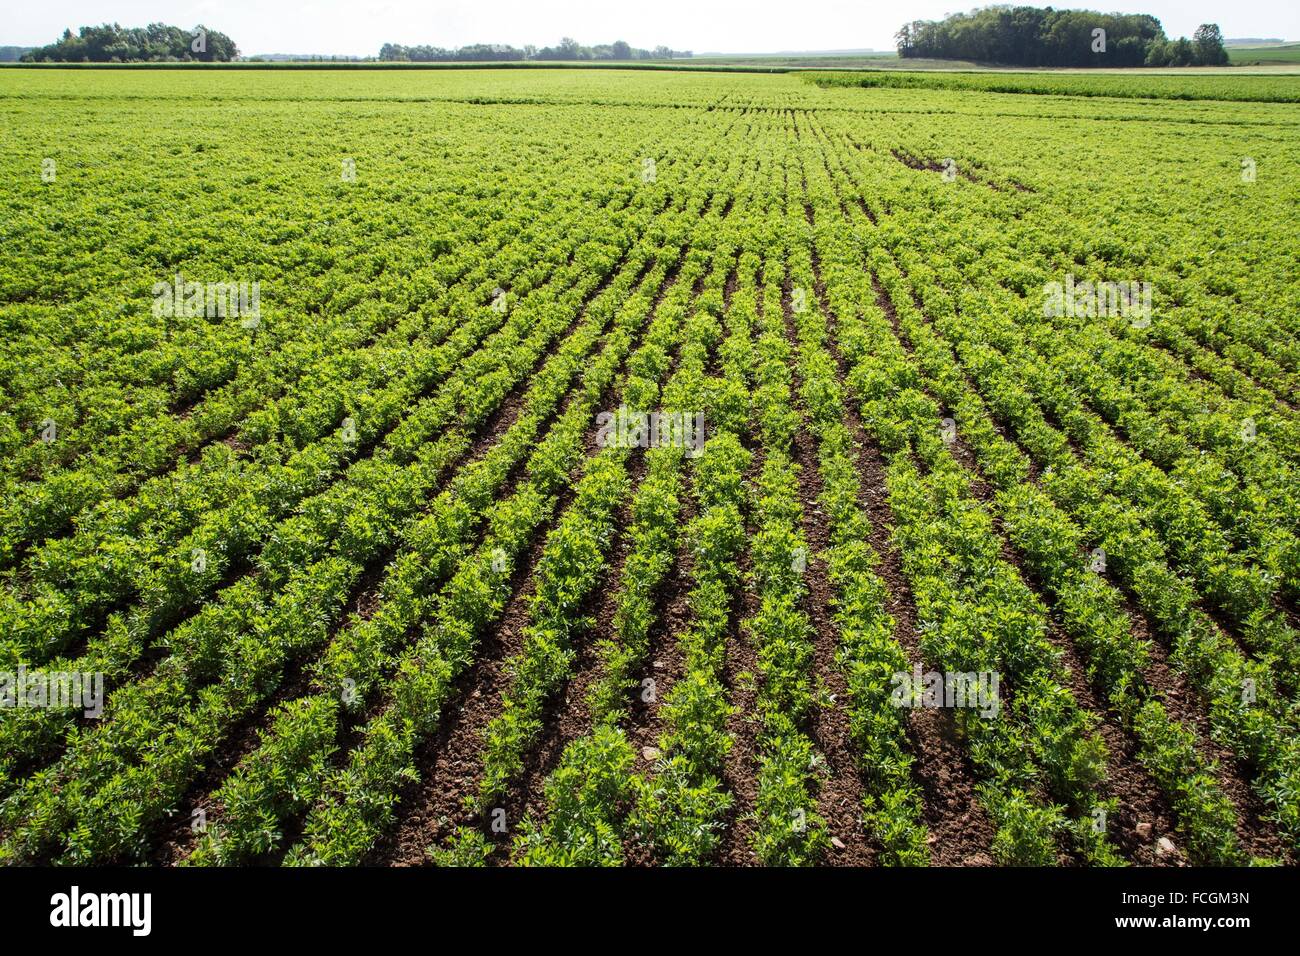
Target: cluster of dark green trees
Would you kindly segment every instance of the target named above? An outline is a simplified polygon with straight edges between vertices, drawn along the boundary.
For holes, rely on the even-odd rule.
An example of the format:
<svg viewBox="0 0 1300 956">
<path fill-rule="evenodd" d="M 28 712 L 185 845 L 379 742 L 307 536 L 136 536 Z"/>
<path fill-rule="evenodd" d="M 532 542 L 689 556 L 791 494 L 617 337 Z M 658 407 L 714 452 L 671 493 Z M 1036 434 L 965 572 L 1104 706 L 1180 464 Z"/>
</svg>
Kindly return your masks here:
<svg viewBox="0 0 1300 956">
<path fill-rule="evenodd" d="M 238 56 L 238 48 L 226 34 L 200 26 L 187 30 L 161 23 L 153 23 L 141 28 L 123 28 L 115 23 L 98 26 L 82 26 L 75 35 L 68 29 L 56 43 L 30 50 L 21 57 L 24 62 L 131 62 L 156 61 L 229 61 Z"/>
<path fill-rule="evenodd" d="M 914 21 L 904 25 L 896 35 L 900 57 L 958 59 L 999 64 L 1042 67 L 1223 65 L 1229 62 L 1219 27 L 1208 23 L 1198 28 L 1192 40 L 1167 38 L 1158 18 L 1144 14 L 1105 14 L 1093 11 L 998 5 L 952 15 L 940 21 Z"/>
<path fill-rule="evenodd" d="M 1144 65 L 1153 66 L 1227 65 L 1230 59 L 1218 24 L 1203 24 L 1198 27 L 1190 41 L 1185 36 L 1174 40 L 1163 39 L 1153 42 L 1148 51 Z"/>
<path fill-rule="evenodd" d="M 583 46 L 571 38 L 565 37 L 558 45 L 539 48 L 530 44 L 520 49 L 507 45 L 477 44 L 451 49 L 425 45 L 407 46 L 391 43 L 383 44 L 378 59 L 388 61 L 431 62 L 470 62 L 475 61 L 556 60 L 575 61 L 668 59 L 690 57 L 692 51 L 676 51 L 661 45 L 651 50 L 634 48 L 622 40 L 609 44 Z"/>
</svg>

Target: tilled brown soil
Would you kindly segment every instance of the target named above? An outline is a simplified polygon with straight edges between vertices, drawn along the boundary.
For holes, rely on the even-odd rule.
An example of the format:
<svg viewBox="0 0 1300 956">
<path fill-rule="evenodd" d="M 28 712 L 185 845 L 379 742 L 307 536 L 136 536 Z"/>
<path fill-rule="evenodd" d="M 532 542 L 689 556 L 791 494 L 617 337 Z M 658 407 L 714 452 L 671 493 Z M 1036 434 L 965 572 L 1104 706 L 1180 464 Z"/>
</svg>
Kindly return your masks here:
<svg viewBox="0 0 1300 956">
<path fill-rule="evenodd" d="M 653 762 L 653 755 L 646 757 L 646 748 L 658 748 L 663 729 L 660 709 L 667 694 L 685 672 L 685 659 L 676 637 L 689 627 L 692 617 L 689 602 L 690 585 L 694 566 L 694 552 L 685 530 L 697 514 L 696 502 L 690 491 L 689 468 L 684 473 L 680 492 L 679 533 L 674 565 L 666 577 L 657 600 L 660 612 L 648 631 L 648 669 L 644 677 L 655 681 L 654 701 L 645 701 L 640 693 L 634 694 L 624 727 L 626 735 L 644 766 L 649 767 Z"/>
<path fill-rule="evenodd" d="M 814 661 L 817 685 L 827 697 L 815 708 L 810 735 L 827 764 L 827 773 L 821 782 L 818 804 L 832 840 L 832 850 L 824 861 L 833 865 L 872 865 L 875 855 L 862 822 L 864 790 L 851 735 L 850 719 L 845 707 L 848 700 L 847 683 L 837 661 L 838 631 L 830 618 L 833 593 L 824 560 L 817 556 L 829 547 L 830 537 L 826 516 L 818 499 L 822 490 L 811 439 L 803 428 L 795 435 L 796 459 L 800 467 L 799 498 L 803 516 L 803 531 L 809 550 L 805 580 L 808 590 L 807 611 L 815 628 Z"/>
</svg>

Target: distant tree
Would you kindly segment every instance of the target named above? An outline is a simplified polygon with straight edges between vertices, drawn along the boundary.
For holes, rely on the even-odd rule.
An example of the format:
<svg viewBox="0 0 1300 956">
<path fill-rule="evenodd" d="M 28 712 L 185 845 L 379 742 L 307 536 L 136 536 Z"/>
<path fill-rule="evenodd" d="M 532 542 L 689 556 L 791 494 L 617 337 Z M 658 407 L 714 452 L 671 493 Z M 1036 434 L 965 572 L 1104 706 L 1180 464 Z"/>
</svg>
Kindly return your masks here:
<svg viewBox="0 0 1300 956">
<path fill-rule="evenodd" d="M 668 59 L 676 56 L 691 57 L 690 51 L 674 51 L 664 45 L 651 50 L 634 48 L 624 41 L 587 47 L 566 36 L 557 46 L 540 48 L 530 45 L 520 48 L 495 44 L 477 44 L 451 49 L 425 45 L 409 46 L 387 42 L 381 46 L 378 59 L 385 61 L 410 62 L 462 62 L 466 61 L 553 60 L 625 60 L 659 58 Z"/>
<path fill-rule="evenodd" d="M 1193 34 L 1193 43 L 1197 65 L 1226 65 L 1229 61 L 1229 56 L 1225 47 L 1222 32 L 1217 24 L 1201 24 Z"/>
<path fill-rule="evenodd" d="M 1172 58 L 1172 51 L 1171 44 L 1166 40 L 1162 39 L 1154 42 L 1148 47 L 1146 56 L 1143 65 L 1156 67 L 1169 65 Z"/>
</svg>

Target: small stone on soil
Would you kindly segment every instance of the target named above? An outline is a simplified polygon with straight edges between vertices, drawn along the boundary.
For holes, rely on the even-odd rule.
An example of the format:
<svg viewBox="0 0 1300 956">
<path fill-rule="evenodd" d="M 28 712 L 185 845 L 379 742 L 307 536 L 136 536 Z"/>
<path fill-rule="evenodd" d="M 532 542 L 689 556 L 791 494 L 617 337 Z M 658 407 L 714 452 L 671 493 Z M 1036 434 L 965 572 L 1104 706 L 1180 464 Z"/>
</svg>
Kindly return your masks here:
<svg viewBox="0 0 1300 956">
<path fill-rule="evenodd" d="M 642 752 L 643 758 L 648 761 L 653 761 L 659 759 L 661 752 L 658 748 L 651 746 L 644 746 Z"/>
</svg>

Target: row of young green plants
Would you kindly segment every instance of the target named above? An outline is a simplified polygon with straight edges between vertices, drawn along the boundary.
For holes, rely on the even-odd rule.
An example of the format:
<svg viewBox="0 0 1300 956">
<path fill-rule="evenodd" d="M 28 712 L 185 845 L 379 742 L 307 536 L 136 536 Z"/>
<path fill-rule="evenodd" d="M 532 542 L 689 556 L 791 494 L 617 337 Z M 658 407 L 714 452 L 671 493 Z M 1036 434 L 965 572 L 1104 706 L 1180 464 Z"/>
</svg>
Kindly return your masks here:
<svg viewBox="0 0 1300 956">
<path fill-rule="evenodd" d="M 911 671 L 907 655 L 895 636 L 896 623 L 886 606 L 888 586 L 876 571 L 881 559 L 870 543 L 872 523 L 862 505 L 864 490 L 856 436 L 847 423 L 846 397 L 831 348 L 827 303 L 818 296 L 817 306 L 795 312 L 792 317 L 799 348 L 800 396 L 809 428 L 817 443 L 817 468 L 823 488 L 818 500 L 825 512 L 830 534 L 825 559 L 838 642 L 836 661 L 846 680 L 847 698 L 842 704 L 848 713 L 858 769 L 864 787 L 863 824 L 877 850 L 880 865 L 921 866 L 931 862 L 923 796 L 915 780 L 915 763 L 926 755 L 912 753 L 906 710 L 897 706 L 892 694 L 894 676 Z M 823 287 L 806 236 L 797 227 L 788 246 L 793 285 L 814 294 Z"/>
<path fill-rule="evenodd" d="M 664 701 L 660 759 L 650 789 L 639 796 L 636 811 L 655 860 L 666 865 L 697 865 L 717 859 L 725 827 L 739 829 L 742 808 L 749 820 L 749 850 L 765 865 L 812 863 L 829 844 L 825 822 L 815 809 L 820 765 L 805 729 L 813 705 L 810 624 L 798 601 L 807 592 L 802 576 L 808 560 L 800 529 L 789 448 L 797 417 L 792 410 L 783 313 L 784 270 L 778 217 L 783 204 L 783 166 L 777 144 L 785 137 L 784 116 L 763 119 L 762 141 L 767 147 L 757 173 L 732 293 L 723 314 L 725 333 L 718 362 L 722 386 L 748 397 L 722 418 L 694 475 L 698 515 L 683 533 L 695 542 L 689 599 L 694 621 L 676 637 L 685 670 Z M 741 795 L 726 788 L 729 769 L 737 774 L 755 773 L 752 807 L 737 805 Z M 728 762 L 736 733 L 754 737 L 756 764 Z M 743 658 L 727 650 L 729 641 L 749 643 L 755 657 L 755 672 L 735 670 Z M 741 690 L 753 690 L 752 714 L 739 711 Z M 746 447 L 744 436 L 752 436 L 753 452 Z"/>
<path fill-rule="evenodd" d="M 1198 500 L 1218 525 L 1233 550 L 1246 556 L 1279 581 L 1282 593 L 1293 600 L 1300 591 L 1300 544 L 1300 510 L 1295 499 L 1296 466 L 1281 450 L 1280 436 L 1271 433 L 1271 422 L 1260 423 L 1253 409 L 1230 402 L 1218 402 L 1194 380 L 1186 382 L 1146 351 L 1108 340 L 1088 328 L 1072 331 L 1065 344 L 1047 329 L 1027 328 L 1027 337 L 1035 350 L 1089 396 L 1089 404 L 1131 445 Z M 1079 362 L 1085 354 L 1092 360 L 1086 364 Z"/>
<path fill-rule="evenodd" d="M 138 542 L 128 535 L 122 540 L 110 530 L 105 532 L 106 540 L 78 539 L 81 543 L 74 554 L 67 555 L 62 562 L 46 560 L 43 564 L 52 564 L 61 574 L 50 571 L 50 575 L 57 578 L 69 573 L 68 565 L 75 563 L 75 568 L 93 581 L 95 574 L 106 574 L 111 580 L 127 574 L 114 562 L 105 561 L 106 556 L 120 554 L 129 548 L 133 549 L 132 560 L 138 556 Z M 172 549 L 166 557 L 176 559 L 170 562 L 182 568 L 176 573 L 182 582 L 190 581 L 192 587 L 195 577 L 208 582 L 220 580 L 219 572 L 223 557 L 228 549 L 203 547 L 198 546 L 208 544 L 207 535 L 199 536 L 204 540 L 196 540 L 192 534 L 190 539 Z M 72 599 L 59 594 L 45 594 L 28 606 L 18 610 L 19 615 L 24 613 L 31 618 L 27 629 L 36 632 L 29 644 L 43 640 L 47 644 L 56 642 L 61 637 L 59 619 L 67 617 L 69 612 L 66 605 L 70 601 L 75 602 L 75 594 Z M 284 510 L 279 499 L 284 496 L 285 491 L 292 492 L 294 476 L 276 472 L 268 479 L 264 479 L 267 484 L 260 497 L 270 497 L 274 492 L 274 497 L 266 504 Z M 366 421 L 359 424 L 353 419 L 358 435 L 341 451 L 350 451 L 353 445 L 362 446 L 370 438 L 369 434 L 362 434 L 362 427 L 367 425 L 366 432 L 374 428 L 376 419 L 368 415 Z M 178 484 L 168 481 L 160 491 L 160 496 L 167 495 L 174 499 L 179 489 L 194 490 L 195 486 L 202 487 L 202 483 L 192 479 Z M 348 409 L 326 406 L 330 414 L 321 414 L 322 409 L 312 409 L 313 414 L 307 417 L 313 420 L 320 419 L 327 428 L 332 418 L 337 418 L 337 413 Z M 447 358 L 438 358 L 435 352 L 427 367 L 432 370 L 421 373 L 427 378 L 431 374 L 437 374 L 440 369 L 447 364 Z M 121 599 L 119 583 L 116 590 L 112 590 L 95 605 L 91 612 L 102 612 L 102 604 Z M 585 261 L 593 258 L 589 253 L 574 256 L 581 264 L 602 269 L 608 269 L 608 263 L 599 261 Z M 183 514 L 192 508 L 194 512 L 202 513 L 202 502 L 186 502 L 187 508 L 178 508 L 176 514 Z M 481 329 L 462 330 L 459 341 L 477 344 L 472 335 Z M 255 528 L 264 523 L 248 521 L 249 515 L 243 515 L 241 521 L 235 522 L 235 530 L 244 525 L 251 525 Z M 193 556 L 196 552 L 204 555 L 203 566 L 195 573 Z M 539 280 L 547 269 L 540 265 L 533 266 Z M 486 316 L 493 316 L 496 312 L 485 308 L 481 312 Z M 296 483 L 311 485 L 304 477 L 298 477 Z M 157 590 L 157 582 L 145 582 L 152 585 L 146 590 Z M 111 585 L 100 582 L 95 583 L 109 590 Z M 263 503 L 255 498 L 252 503 L 260 507 Z M 295 502 L 291 495 L 287 505 L 292 506 Z M 134 520 L 146 520 L 140 515 L 135 515 Z M 633 232 L 641 227 L 632 223 Z M 194 514 L 183 515 L 193 521 Z M 516 322 L 514 328 L 519 329 L 520 323 Z M 289 483 L 287 490 L 280 486 Z M 240 539 L 237 535 L 234 540 L 238 543 Z M 258 511 L 250 517 L 257 517 Z M 114 573 L 109 574 L 106 568 Z"/>
<path fill-rule="evenodd" d="M 721 682 L 730 617 L 737 584 L 737 558 L 746 533 L 735 493 L 743 476 L 748 453 L 735 441 L 750 416 L 746 386 L 754 365 L 749 333 L 759 258 L 752 251 L 742 257 L 730 296 L 721 288 L 739 243 L 764 247 L 756 238 L 753 204 L 760 179 L 751 174 L 731 219 L 738 224 L 733 245 L 715 250 L 715 266 L 697 302 L 696 333 L 684 347 L 677 371 L 664 390 L 665 408 L 706 407 L 711 437 L 693 467 L 698 512 L 682 531 L 683 541 L 692 546 L 691 575 L 696 583 L 686 598 L 697 620 L 678 637 L 687 670 L 656 708 L 663 727 L 653 774 L 626 774 L 636 757 L 619 722 L 626 717 L 627 695 L 636 689 L 635 666 L 645 662 L 650 615 L 649 593 L 672 562 L 665 536 L 638 537 L 625 568 L 615 616 L 615 638 L 601 643 L 601 669 L 589 693 L 594 731 L 570 743 L 544 788 L 547 806 L 540 820 L 527 819 L 514 846 L 516 860 L 526 865 L 613 865 L 623 861 L 630 841 L 638 854 L 668 865 L 707 862 L 714 857 L 733 797 L 722 786 L 724 764 L 732 743 L 726 724 L 735 715 Z M 447 847 L 434 850 L 435 861 L 446 864 L 481 862 L 486 846 L 480 834 L 462 828 Z M 721 376 L 704 377 L 707 357 L 716 348 Z M 673 461 L 657 459 L 650 464 L 652 477 L 673 467 Z M 649 501 L 662 501 L 652 483 L 641 488 Z M 724 315 L 724 331 L 718 331 L 714 311 Z M 646 565 L 654 569 L 644 578 L 637 572 Z"/>
<path fill-rule="evenodd" d="M 524 757 L 542 730 L 546 704 L 569 679 L 576 641 L 590 636 L 593 620 L 581 617 L 583 605 L 578 602 L 567 610 L 556 605 L 554 613 L 559 618 L 577 618 L 564 627 L 555 621 L 548 626 L 534 614 L 522 648 L 512 665 L 513 682 L 503 697 L 502 711 L 486 728 L 482 771 L 478 783 L 476 805 L 482 810 L 507 799 L 522 770 Z M 685 333 L 674 371 L 661 388 L 633 391 L 630 409 L 665 407 L 687 399 L 701 402 L 698 407 L 707 409 L 706 435 L 715 427 L 716 409 L 725 408 L 726 392 L 714 396 L 703 379 L 707 357 L 718 346 L 719 334 L 713 306 L 720 294 L 729 268 L 731 246 L 722 235 L 702 236 L 701 245 L 708 250 L 707 269 L 698 275 L 698 287 L 682 288 L 676 307 L 686 313 Z M 611 530 L 616 514 L 604 516 Z M 695 410 L 687 408 L 680 411 L 693 415 Z"/>
<path fill-rule="evenodd" d="M 682 449 L 669 446 L 646 450 L 646 475 L 638 487 L 630 505 L 629 552 L 618 577 L 617 605 L 612 618 L 613 633 L 596 642 L 600 669 L 586 696 L 593 729 L 566 745 L 556 768 L 542 785 L 546 806 L 540 819 L 528 815 L 520 824 L 513 848 L 516 860 L 526 866 L 581 866 L 622 865 L 625 861 L 624 840 L 629 829 L 638 830 L 637 821 L 627 822 L 639 787 L 646 786 L 644 776 L 637 774 L 637 755 L 623 727 L 639 697 L 646 704 L 657 704 L 658 680 L 651 694 L 642 682 L 651 649 L 651 630 L 656 622 L 655 601 L 667 576 L 674 570 L 684 487 Z M 476 844 L 491 853 L 491 845 L 475 838 L 480 831 L 458 833 L 450 845 L 433 850 L 434 862 L 450 865 L 478 862 L 465 851 Z M 664 411 L 688 411 L 669 402 L 668 390 L 681 379 L 675 374 L 664 391 Z"/>
<path fill-rule="evenodd" d="M 1138 742 L 1138 755 L 1179 815 L 1181 831 L 1189 838 L 1189 854 L 1199 862 L 1230 863 L 1246 859 L 1235 836 L 1236 812 L 1214 779 L 1214 767 L 1198 755 L 1193 731 L 1171 719 L 1144 679 L 1148 650 L 1132 636 L 1133 622 L 1123 608 L 1123 596 L 1090 566 L 1083 535 L 1038 486 L 1025 482 L 1029 460 L 990 426 L 990 411 L 965 382 L 965 372 L 929 330 L 913 304 L 893 280 L 900 278 L 888 263 L 875 262 L 885 286 L 895 288 L 893 307 L 939 394 L 956 413 L 962 433 L 999 492 L 993 500 L 1010 538 L 1055 598 L 1054 605 L 1067 633 L 1083 651 L 1090 677 Z M 1000 374 L 993 386 L 983 389 L 996 413 L 1001 404 L 1024 409 L 1022 378 L 1004 364 L 990 363 L 982 368 L 997 366 Z M 1061 440 L 1054 449 L 1068 456 L 1068 444 Z"/>
<path fill-rule="evenodd" d="M 1187 726 L 1171 720 L 1144 676 L 1148 663 L 1147 647 L 1131 636 L 1135 621 L 1123 608 L 1124 596 L 1104 575 L 1088 569 L 1086 542 L 1103 540 L 1106 567 L 1127 567 L 1136 556 L 1130 542 L 1112 532 L 1118 528 L 1133 533 L 1132 515 L 1120 504 L 1092 503 L 1097 519 L 1088 527 L 1078 528 L 1043 489 L 1055 486 L 1056 469 L 1050 471 L 1041 488 L 1026 484 L 1001 488 L 998 501 L 1009 538 L 1054 596 L 1065 629 L 1083 651 L 1094 686 L 1105 693 L 1110 707 L 1138 740 L 1137 758 L 1149 770 L 1179 816 L 1179 828 L 1188 840 L 1187 853 L 1197 862 L 1225 864 L 1246 861 L 1236 837 L 1237 813 L 1217 783 L 1215 767 L 1197 753 L 1195 733 Z M 1018 381 L 1004 369 L 994 379 L 977 373 L 981 387 L 986 389 L 994 418 L 1007 422 L 1007 410 L 1029 399 Z M 1163 568 L 1159 582 L 1166 600 L 1186 599 L 1188 588 Z M 1273 691 L 1261 689 L 1255 702 L 1267 708 Z M 1244 660 L 1237 655 L 1228 665 L 1242 675 Z M 1121 515 L 1122 525 L 1106 528 L 1106 519 Z M 1221 637 L 1214 637 L 1211 647 L 1232 647 Z M 1243 697 L 1247 678 L 1242 677 L 1238 696 Z M 1120 551 L 1110 550 L 1117 541 L 1126 544 Z M 1058 445 L 1058 452 L 1069 455 L 1067 447 Z M 1156 567 L 1143 570 L 1158 575 Z M 1194 599 L 1183 606 L 1190 611 Z M 981 403 L 977 411 L 988 413 Z"/>
<path fill-rule="evenodd" d="M 814 664 L 814 626 L 806 608 L 810 595 L 806 580 L 808 567 L 813 560 L 802 527 L 804 516 L 796 493 L 801 470 L 794 460 L 793 437 L 801 422 L 794 404 L 791 343 L 787 339 L 787 313 L 808 308 L 802 299 L 795 303 L 780 229 L 775 229 L 762 268 L 762 304 L 757 317 L 753 402 L 756 435 L 763 451 L 763 462 L 751 491 L 751 519 L 755 529 L 749 541 L 750 565 L 747 586 L 754 596 L 755 610 L 741 626 L 756 653 L 755 742 L 758 752 L 753 849 L 764 865 L 792 866 L 814 864 L 831 845 L 828 824 L 816 807 L 821 775 L 826 772 L 825 756 L 818 751 L 809 731 L 815 709 L 822 704 Z M 789 220 L 793 199 L 788 191 L 772 214 Z M 786 156 L 786 180 L 794 172 Z"/>
<path fill-rule="evenodd" d="M 998 492 L 992 502 L 1009 540 L 1050 595 L 1064 631 L 1082 653 L 1089 679 L 1137 742 L 1136 755 L 1174 808 L 1189 857 L 1198 863 L 1236 864 L 1246 860 L 1236 837 L 1237 813 L 1214 778 L 1214 767 L 1198 755 L 1194 731 L 1172 720 L 1145 680 L 1146 648 L 1133 637 L 1133 621 L 1124 610 L 1122 595 L 1093 570 L 1081 535 L 1034 484 L 1027 482 L 1028 460 L 987 424 L 991 417 L 985 405 L 966 385 L 956 361 L 935 342 L 926 340 L 923 322 L 903 304 L 896 306 L 900 324 L 915 347 L 929 384 L 954 413 L 957 427 L 984 472 L 992 477 Z"/>
<path fill-rule="evenodd" d="M 935 214 L 926 225 L 948 232 L 954 253 L 961 245 L 953 230 L 972 222 L 989 222 L 997 228 L 993 244 L 975 243 L 963 264 L 982 264 L 985 254 L 1010 247 L 1004 275 L 1019 285 L 1036 270 L 1013 251 L 1027 247 L 1049 251 L 1048 258 L 1062 267 L 1051 278 L 1083 269 L 1106 268 L 1119 280 L 1139 278 L 1153 286 L 1167 321 L 1151 335 L 1157 341 L 1169 330 L 1179 351 L 1190 360 L 1221 367 L 1252 390 L 1295 397 L 1297 354 L 1287 302 L 1295 303 L 1300 289 L 1266 238 L 1286 223 L 1284 181 L 1269 175 L 1243 183 L 1238 171 L 1216 181 L 1215 170 L 1226 170 L 1235 149 L 1252 155 L 1264 169 L 1275 169 L 1285 153 L 1261 152 L 1259 140 L 1233 137 L 1231 128 L 1221 127 L 1216 136 L 1193 141 L 1171 136 L 1145 159 L 1163 175 L 1177 177 L 1192 164 L 1211 172 L 1183 188 L 1152 194 L 1146 172 L 1119 176 L 1102 149 L 1079 155 L 1077 139 L 1044 121 L 1035 132 L 1035 148 L 1009 155 L 1001 149 L 996 130 L 968 120 L 951 123 L 938 135 L 924 124 L 906 122 L 881 137 L 886 143 L 898 138 L 934 158 L 930 169 L 940 169 L 938 155 L 957 153 L 954 183 L 925 172 L 910 177 Z M 1004 170 L 991 172 L 981 152 L 1017 166 L 1014 179 Z M 1105 170 L 1106 201 L 1097 202 L 1094 170 Z M 1002 182 L 1000 189 L 966 185 L 965 180 Z M 1018 180 L 1036 185 L 1032 192 L 1006 187 Z M 886 166 L 894 158 L 881 149 Z"/>
<path fill-rule="evenodd" d="M 253 416 L 256 427 L 240 438 L 258 446 L 256 459 L 244 460 L 217 445 L 212 463 L 203 463 L 158 481 L 152 497 L 142 503 L 111 503 L 106 512 L 82 522 L 82 534 L 32 558 L 36 590 L 23 596 L 29 605 L 24 629 L 33 632 L 27 643 L 57 650 L 68 617 L 78 615 L 78 595 L 64 596 L 62 589 L 79 588 L 91 593 L 91 615 L 102 615 L 105 604 L 125 600 L 123 579 L 138 575 L 139 537 L 145 537 L 151 551 L 167 550 L 168 562 L 188 569 L 195 551 L 202 552 L 213 577 L 221 566 L 225 549 L 208 547 L 207 536 L 185 535 L 210 506 L 246 495 L 265 485 L 261 498 L 273 496 L 272 505 L 282 510 L 296 503 L 292 497 L 282 506 L 284 483 L 292 493 L 295 476 L 264 473 L 296 462 L 309 451 L 298 446 L 338 428 L 358 403 L 375 400 L 353 392 L 365 382 L 339 388 L 339 381 L 321 382 L 305 403 L 293 396 L 270 416 Z M 472 327 L 459 329 L 454 352 L 445 347 L 430 353 L 428 360 L 404 364 L 418 371 L 406 387 L 446 374 L 455 364 L 450 361 L 473 345 L 502 318 L 496 310 L 483 307 L 481 298 Z M 540 281 L 568 255 L 570 276 L 581 266 L 607 269 L 600 249 L 586 242 L 575 250 L 561 231 L 545 243 L 547 253 L 529 265 L 525 278 Z M 611 237 L 625 218 L 633 232 L 643 227 L 648 209 L 657 208 L 664 197 L 657 195 L 639 204 L 641 212 L 602 223 L 599 213 L 583 231 Z M 232 530 L 257 524 L 244 516 Z M 528 284 L 521 278 L 515 284 L 520 293 L 528 291 Z M 371 415 L 357 429 L 375 427 Z M 522 250 L 515 250 L 514 259 L 528 261 Z M 235 462 L 248 472 L 231 473 Z M 367 435 L 358 435 L 357 444 L 363 448 Z M 268 444 L 270 438 L 279 435 L 280 444 Z M 391 364 L 400 369 L 404 365 L 394 357 Z M 258 487 L 249 489 L 249 478 L 254 478 Z M 379 362 L 381 378 L 389 375 Z M 130 562 L 121 556 L 130 550 Z"/>
</svg>

